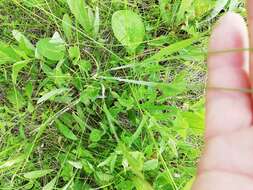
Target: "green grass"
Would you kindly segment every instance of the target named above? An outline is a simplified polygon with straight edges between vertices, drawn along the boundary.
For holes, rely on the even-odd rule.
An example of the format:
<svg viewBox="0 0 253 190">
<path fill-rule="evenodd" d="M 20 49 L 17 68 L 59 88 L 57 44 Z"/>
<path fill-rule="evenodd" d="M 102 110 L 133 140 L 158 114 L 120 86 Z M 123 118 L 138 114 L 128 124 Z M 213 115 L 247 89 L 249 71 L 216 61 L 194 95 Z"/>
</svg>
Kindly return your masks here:
<svg viewBox="0 0 253 190">
<path fill-rule="evenodd" d="M 227 11 L 231 10 L 245 14 L 244 4 L 238 0 L 225 1 L 205 0 L 142 0 L 126 1 L 120 0 L 95 0 L 85 1 L 90 8 L 80 9 L 81 5 L 75 5 L 80 0 L 1 0 L 0 6 L 0 189 L 59 189 L 82 190 L 91 189 L 144 190 L 189 190 L 190 184 L 196 173 L 196 165 L 201 151 L 204 126 L 204 94 L 206 74 L 206 61 L 208 37 L 214 21 Z M 56 33 L 54 43 L 50 38 Z M 129 10 L 123 13 L 118 10 Z"/>
</svg>

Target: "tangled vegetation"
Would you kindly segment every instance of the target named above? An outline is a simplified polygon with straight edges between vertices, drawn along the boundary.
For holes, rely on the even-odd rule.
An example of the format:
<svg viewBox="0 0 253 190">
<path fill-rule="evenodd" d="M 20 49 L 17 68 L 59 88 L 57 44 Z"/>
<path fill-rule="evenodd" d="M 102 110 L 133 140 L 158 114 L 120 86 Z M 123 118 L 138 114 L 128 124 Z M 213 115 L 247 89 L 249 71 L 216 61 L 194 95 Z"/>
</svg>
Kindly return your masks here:
<svg viewBox="0 0 253 190">
<path fill-rule="evenodd" d="M 226 11 L 230 10 L 245 14 L 243 3 L 237 0 L 97 0 L 0 0 L 0 189 L 36 189 L 50 190 L 54 189 L 71 190 L 111 189 L 120 190 L 189 190 L 196 171 L 196 164 L 201 151 L 204 122 L 204 93 L 206 73 L 206 59 L 208 38 L 214 21 Z"/>
</svg>

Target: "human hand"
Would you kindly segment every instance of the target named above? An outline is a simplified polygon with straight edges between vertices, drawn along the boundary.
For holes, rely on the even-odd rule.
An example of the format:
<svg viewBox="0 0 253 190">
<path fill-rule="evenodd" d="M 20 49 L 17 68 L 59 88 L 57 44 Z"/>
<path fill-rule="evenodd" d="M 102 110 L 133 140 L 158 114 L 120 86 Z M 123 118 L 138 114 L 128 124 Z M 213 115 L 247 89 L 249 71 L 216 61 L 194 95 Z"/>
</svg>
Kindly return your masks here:
<svg viewBox="0 0 253 190">
<path fill-rule="evenodd" d="M 248 48 L 249 40 L 252 48 L 253 42 L 253 0 L 248 0 L 250 41 L 246 25 L 242 17 L 234 13 L 228 13 L 222 17 L 215 27 L 210 40 L 209 51 L 211 52 L 208 59 L 208 85 L 206 109 L 206 143 L 204 152 L 200 162 L 197 178 L 193 186 L 193 190 L 253 190 L 253 143 L 252 110 L 253 96 L 246 89 L 251 89 L 253 76 L 253 72 L 249 72 L 250 68 L 249 63 L 253 64 L 253 53 L 244 50 Z"/>
</svg>

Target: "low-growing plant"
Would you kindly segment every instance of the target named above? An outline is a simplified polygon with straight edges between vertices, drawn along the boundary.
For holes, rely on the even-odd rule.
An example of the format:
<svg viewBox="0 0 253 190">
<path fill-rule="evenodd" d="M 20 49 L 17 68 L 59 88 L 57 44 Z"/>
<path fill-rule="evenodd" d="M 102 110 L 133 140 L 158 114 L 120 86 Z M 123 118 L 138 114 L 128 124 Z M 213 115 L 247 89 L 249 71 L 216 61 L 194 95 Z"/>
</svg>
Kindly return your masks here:
<svg viewBox="0 0 253 190">
<path fill-rule="evenodd" d="M 50 190 L 55 189 L 72 190 L 91 189 L 144 190 L 189 190 L 195 175 L 196 165 L 201 149 L 201 141 L 204 125 L 204 109 L 203 90 L 204 92 L 206 47 L 211 24 L 223 11 L 232 10 L 244 13 L 241 1 L 187 0 L 134 1 L 62 0 L 2 0 L 0 4 L 0 155 L 0 189 L 37 189 Z"/>
</svg>

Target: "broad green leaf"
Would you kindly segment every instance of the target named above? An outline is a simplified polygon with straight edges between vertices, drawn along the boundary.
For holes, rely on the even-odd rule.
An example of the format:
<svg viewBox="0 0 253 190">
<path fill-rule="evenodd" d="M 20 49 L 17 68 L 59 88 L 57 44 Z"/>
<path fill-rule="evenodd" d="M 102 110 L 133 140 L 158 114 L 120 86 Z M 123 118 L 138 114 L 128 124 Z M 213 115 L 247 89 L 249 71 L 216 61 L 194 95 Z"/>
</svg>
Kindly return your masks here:
<svg viewBox="0 0 253 190">
<path fill-rule="evenodd" d="M 93 129 L 90 134 L 89 139 L 91 142 L 96 142 L 100 141 L 101 137 L 103 136 L 103 132 L 97 129 Z"/>
<path fill-rule="evenodd" d="M 20 57 L 17 53 L 14 48 L 2 42 L 0 42 L 0 66 L 1 64 L 16 62 L 21 61 L 21 58 Z"/>
<path fill-rule="evenodd" d="M 41 39 L 37 44 L 37 50 L 40 55 L 50 60 L 54 61 L 58 61 L 64 58 L 66 49 L 65 48 L 65 44 L 61 40 L 54 38 L 44 38 L 46 39 Z"/>
<path fill-rule="evenodd" d="M 187 121 L 187 122 L 189 126 L 191 130 L 192 128 L 193 133 L 196 135 L 202 135 L 204 131 L 205 116 L 204 111 L 200 111 L 198 112 L 183 112 L 182 115 L 184 120 Z"/>
<path fill-rule="evenodd" d="M 54 178 L 48 183 L 44 186 L 42 190 L 53 190 L 57 180 L 57 177 Z"/>
<path fill-rule="evenodd" d="M 84 0 L 67 0 L 67 2 L 69 6 L 71 11 L 75 17 L 76 19 L 81 25 L 85 31 L 87 35 L 93 36 L 94 34 L 93 28 L 94 20 L 94 16 L 91 10 L 86 4 Z"/>
<path fill-rule="evenodd" d="M 75 140 L 74 141 L 78 140 L 78 139 L 74 133 L 65 125 L 58 120 L 56 121 L 56 125 L 62 135 L 67 138 L 71 140 Z"/>
<path fill-rule="evenodd" d="M 154 170 L 158 168 L 159 162 L 157 159 L 152 159 L 154 160 L 149 160 L 145 162 L 143 166 L 143 170 L 146 171 Z"/>
<path fill-rule="evenodd" d="M 13 30 L 12 33 L 14 37 L 19 43 L 21 47 L 29 52 L 29 51 L 33 51 L 32 52 L 36 49 L 35 48 L 31 42 L 20 32 L 17 30 Z"/>
<path fill-rule="evenodd" d="M 143 42 L 145 34 L 145 27 L 141 17 L 139 15 L 132 11 L 128 10 L 122 10 L 115 12 L 112 17 L 112 27 L 115 37 L 120 41 L 122 45 L 126 47 L 130 53 L 133 53 L 138 46 Z"/>
<path fill-rule="evenodd" d="M 68 14 L 66 14 L 63 16 L 62 27 L 65 35 L 69 42 L 70 40 L 71 42 L 72 36 L 72 20 Z"/>
<path fill-rule="evenodd" d="M 37 104 L 39 104 L 48 100 L 53 97 L 58 96 L 56 95 L 60 95 L 65 92 L 69 90 L 66 88 L 62 88 L 60 89 L 56 89 L 49 92 L 45 94 L 40 98 L 38 99 Z"/>
<path fill-rule="evenodd" d="M 35 179 L 40 178 L 52 172 L 54 170 L 49 169 L 47 170 L 40 170 L 29 172 L 24 174 L 24 177 L 28 179 Z"/>
<path fill-rule="evenodd" d="M 17 80 L 17 77 L 19 73 L 30 61 L 31 60 L 24 60 L 26 61 L 21 61 L 14 64 L 13 63 L 12 70 L 12 80 L 13 84 L 17 85 L 16 84 Z"/>
</svg>

